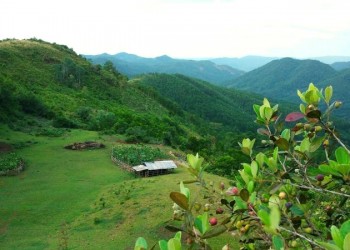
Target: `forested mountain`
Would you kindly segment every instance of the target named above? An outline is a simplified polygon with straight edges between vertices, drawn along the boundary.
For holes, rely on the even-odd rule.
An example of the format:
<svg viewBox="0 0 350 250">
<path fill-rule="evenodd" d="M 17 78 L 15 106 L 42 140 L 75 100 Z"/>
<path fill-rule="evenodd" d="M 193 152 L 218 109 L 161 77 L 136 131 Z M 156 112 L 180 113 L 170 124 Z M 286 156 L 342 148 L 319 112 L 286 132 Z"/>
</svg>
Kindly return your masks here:
<svg viewBox="0 0 350 250">
<path fill-rule="evenodd" d="M 233 80 L 227 83 L 227 86 L 254 92 L 271 97 L 295 102 L 299 100 L 298 96 L 296 94 L 296 89 L 305 89 L 311 81 L 316 84 L 326 79 L 334 76 L 338 73 L 333 68 L 326 64 L 313 60 L 300 60 L 289 58 L 282 58 L 284 59 L 275 60 L 259 68 L 247 73 L 241 77 Z"/>
<path fill-rule="evenodd" d="M 200 80 L 181 75 L 155 74 L 142 75 L 131 80 L 117 71 L 112 63 L 108 62 L 103 65 L 94 65 L 64 45 L 52 44 L 37 39 L 0 41 L 0 123 L 7 123 L 11 128 L 36 134 L 54 136 L 65 128 L 79 128 L 98 131 L 102 133 L 116 134 L 128 142 L 157 143 L 168 145 L 195 153 L 199 152 L 210 160 L 215 167 L 216 158 L 229 153 L 229 157 L 224 158 L 226 163 L 220 174 L 230 173 L 235 162 L 241 162 L 242 155 L 237 144 L 243 137 L 255 135 L 253 104 L 262 102 L 262 97 L 230 89 L 221 88 Z"/>
<path fill-rule="evenodd" d="M 345 69 L 349 69 L 350 67 L 350 61 L 346 62 L 336 62 L 331 64 L 332 68 L 334 68 L 336 70 L 340 71 Z"/>
<path fill-rule="evenodd" d="M 185 75 L 207 81 L 216 84 L 220 84 L 225 81 L 233 79 L 243 74 L 245 72 L 238 70 L 226 65 L 219 65 L 207 60 L 199 61 L 194 60 L 174 59 L 165 55 L 154 58 L 147 58 L 125 53 L 120 53 L 115 55 L 104 54 L 96 55 L 86 55 L 84 56 L 96 64 L 103 64 L 107 61 L 111 61 L 120 72 L 130 77 L 145 73 L 165 73 L 172 74 L 176 73 Z"/>
<path fill-rule="evenodd" d="M 248 72 L 249 71 L 253 70 L 262 66 L 278 58 L 274 57 L 251 56 L 250 56 L 244 56 L 246 57 L 236 58 L 229 58 L 225 57 L 221 58 L 214 58 L 209 60 L 217 64 L 227 65 L 240 70 Z"/>
<path fill-rule="evenodd" d="M 152 74 L 143 75 L 133 80 L 134 81 L 144 85 L 153 87 L 163 96 L 175 102 L 185 111 L 196 114 L 205 120 L 216 123 L 222 130 L 222 127 L 227 127 L 239 131 L 252 131 L 255 126 L 246 122 L 254 120 L 252 109 L 252 104 L 261 102 L 261 96 L 250 94 L 240 91 L 235 91 L 216 86 L 200 80 L 195 79 L 182 75 L 176 75 L 158 74 L 156 73 Z"/>
</svg>

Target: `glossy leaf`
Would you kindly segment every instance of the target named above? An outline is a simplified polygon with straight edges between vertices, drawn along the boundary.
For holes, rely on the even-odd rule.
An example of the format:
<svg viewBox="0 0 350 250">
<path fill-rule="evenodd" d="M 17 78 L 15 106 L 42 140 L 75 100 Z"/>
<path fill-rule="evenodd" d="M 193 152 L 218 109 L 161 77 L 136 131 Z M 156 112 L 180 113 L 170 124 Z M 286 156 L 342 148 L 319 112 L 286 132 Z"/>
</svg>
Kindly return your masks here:
<svg viewBox="0 0 350 250">
<path fill-rule="evenodd" d="M 185 187 L 183 182 L 181 180 L 180 185 L 180 192 L 186 196 L 187 198 L 188 201 L 190 198 L 190 192 L 189 188 Z"/>
<path fill-rule="evenodd" d="M 298 206 L 294 205 L 291 207 L 290 206 L 290 211 L 291 211 L 293 215 L 298 216 L 302 216 L 304 215 L 304 211 L 299 208 Z"/>
<path fill-rule="evenodd" d="M 183 194 L 178 192 L 171 192 L 170 194 L 170 198 L 178 205 L 185 210 L 188 210 L 188 206 L 189 206 L 187 197 Z"/>
<path fill-rule="evenodd" d="M 285 121 L 288 122 L 293 122 L 301 119 L 305 117 L 305 115 L 303 113 L 299 112 L 293 112 L 291 113 L 290 113 L 286 116 Z"/>
<path fill-rule="evenodd" d="M 202 235 L 206 233 L 209 228 L 209 222 L 208 213 L 206 212 L 201 215 L 198 215 L 195 219 L 195 226 L 199 231 Z"/>
<path fill-rule="evenodd" d="M 270 217 L 270 227 L 275 230 L 276 229 L 279 227 L 280 220 L 281 218 L 280 211 L 278 206 L 273 206 L 271 209 L 269 217 Z"/>
<path fill-rule="evenodd" d="M 333 244 L 324 242 L 318 242 L 320 241 L 316 242 L 321 246 L 325 248 L 327 250 L 343 250 L 337 246 Z"/>
<path fill-rule="evenodd" d="M 333 90 L 332 86 L 329 86 L 325 88 L 325 101 L 328 105 L 331 99 L 333 94 Z"/>
<path fill-rule="evenodd" d="M 336 149 L 335 154 L 336 158 L 338 163 L 343 164 L 348 164 L 350 163 L 350 159 L 349 155 L 346 150 L 342 147 L 340 147 Z"/>
<path fill-rule="evenodd" d="M 344 238 L 343 250 L 350 250 L 350 233 L 348 233 Z"/>
<path fill-rule="evenodd" d="M 214 237 L 219 235 L 225 232 L 226 232 L 227 228 L 226 226 L 222 225 L 218 225 L 214 227 L 213 227 L 202 236 L 203 239 L 206 239 Z"/>
<path fill-rule="evenodd" d="M 180 250 L 182 249 L 181 242 L 181 241 L 175 238 L 173 238 L 169 240 L 167 245 L 168 249 L 169 250 Z"/>
<path fill-rule="evenodd" d="M 168 242 L 164 240 L 160 240 L 158 243 L 160 250 L 168 250 Z"/>
<path fill-rule="evenodd" d="M 242 189 L 240 192 L 240 196 L 243 201 L 247 202 L 249 199 L 249 191 L 246 189 Z"/>
<path fill-rule="evenodd" d="M 309 112 L 306 114 L 307 119 L 308 118 L 314 118 L 319 120 L 321 116 L 321 111 L 319 110 L 313 110 Z"/>
<path fill-rule="evenodd" d="M 271 224 L 270 223 L 270 218 L 268 212 L 265 210 L 261 209 L 258 211 L 258 215 L 261 220 L 265 226 L 266 225 L 268 228 Z"/>
<path fill-rule="evenodd" d="M 283 238 L 279 235 L 274 235 L 272 238 L 273 245 L 275 250 L 284 250 L 284 242 Z"/>
<path fill-rule="evenodd" d="M 147 242 L 143 237 L 139 237 L 136 242 L 135 245 L 134 250 L 147 250 L 148 246 Z"/>
<path fill-rule="evenodd" d="M 309 151 L 311 152 L 315 152 L 318 148 L 319 149 L 323 142 L 325 138 L 325 136 L 321 137 L 317 137 L 314 139 L 312 141 L 309 147 Z"/>
<path fill-rule="evenodd" d="M 248 188 L 247 186 L 249 193 L 252 193 L 254 190 L 254 181 L 250 181 L 248 184 Z"/>
<path fill-rule="evenodd" d="M 289 148 L 289 144 L 287 140 L 283 138 L 280 138 L 275 141 L 275 145 L 277 145 L 277 147 L 281 150 L 287 151 Z"/>
<path fill-rule="evenodd" d="M 343 246 L 343 238 L 340 231 L 337 227 L 333 225 L 332 227 L 331 225 L 331 232 L 332 238 L 336 245 L 340 248 L 344 247 Z"/>
<path fill-rule="evenodd" d="M 251 173 L 254 179 L 255 177 L 256 179 L 258 172 L 258 165 L 256 161 L 252 161 L 251 166 Z"/>
<path fill-rule="evenodd" d="M 340 230 L 342 234 L 343 237 L 349 233 L 350 233 L 350 219 L 348 220 L 341 225 Z"/>
</svg>

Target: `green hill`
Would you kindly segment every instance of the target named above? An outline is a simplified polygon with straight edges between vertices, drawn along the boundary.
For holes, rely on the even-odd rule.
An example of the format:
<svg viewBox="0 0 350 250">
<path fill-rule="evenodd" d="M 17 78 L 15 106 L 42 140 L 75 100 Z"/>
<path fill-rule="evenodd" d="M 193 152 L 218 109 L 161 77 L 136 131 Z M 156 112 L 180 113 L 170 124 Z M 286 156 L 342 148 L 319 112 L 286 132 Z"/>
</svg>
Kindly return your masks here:
<svg viewBox="0 0 350 250">
<path fill-rule="evenodd" d="M 226 65 L 220 65 L 208 60 L 202 60 L 198 61 L 194 60 L 174 59 L 166 55 L 154 58 L 148 58 L 140 57 L 132 54 L 122 53 L 114 55 L 105 54 L 95 55 L 86 55 L 84 56 L 94 63 L 103 64 L 107 61 L 111 61 L 120 72 L 130 77 L 146 73 L 155 73 L 180 74 L 200 79 L 216 84 L 220 84 L 228 80 L 238 77 L 244 73 L 243 71 L 235 69 Z"/>
<path fill-rule="evenodd" d="M 5 40 L 0 42 L 0 65 L 2 65 L 0 73 L 0 122 L 8 124 L 12 129 L 26 131 L 36 134 L 59 136 L 65 128 L 77 128 L 98 131 L 105 134 L 116 134 L 127 142 L 137 142 L 163 144 L 201 154 L 213 160 L 223 154 L 227 154 L 226 148 L 236 148 L 230 155 L 240 155 L 237 142 L 247 133 L 255 133 L 255 126 L 251 124 L 254 119 L 252 108 L 253 103 L 261 103 L 262 97 L 238 91 L 217 87 L 203 81 L 180 75 L 152 74 L 129 80 L 117 71 L 111 62 L 107 62 L 103 65 L 94 65 L 64 45 L 51 44 L 37 39 L 28 40 Z"/>
<path fill-rule="evenodd" d="M 259 68 L 247 73 L 241 77 L 227 83 L 227 86 L 262 94 L 271 97 L 295 102 L 299 100 L 296 94 L 296 89 L 305 89 L 311 81 L 316 84 L 332 76 L 336 75 L 336 71 L 328 65 L 314 60 L 298 60 L 290 58 L 282 58 L 284 59 L 275 60 Z"/>
</svg>

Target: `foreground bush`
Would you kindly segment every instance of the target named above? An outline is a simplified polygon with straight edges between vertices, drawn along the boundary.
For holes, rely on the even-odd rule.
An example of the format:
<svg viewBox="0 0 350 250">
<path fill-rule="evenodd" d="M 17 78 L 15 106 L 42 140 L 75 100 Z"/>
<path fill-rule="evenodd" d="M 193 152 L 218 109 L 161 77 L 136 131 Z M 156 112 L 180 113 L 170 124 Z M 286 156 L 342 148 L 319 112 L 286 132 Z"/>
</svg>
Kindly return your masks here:
<svg viewBox="0 0 350 250">
<path fill-rule="evenodd" d="M 171 192 L 170 197 L 174 202 L 174 220 L 183 221 L 182 226 L 168 225 L 169 229 L 178 231 L 174 238 L 167 241 L 162 240 L 158 243 L 160 250 L 173 249 L 212 249 L 207 240 L 220 234 L 229 231 L 238 237 L 243 249 L 317 249 L 350 250 L 350 222 L 349 218 L 350 208 L 350 150 L 341 140 L 335 125 L 330 119 L 332 111 L 340 107 L 341 103 L 337 101 L 331 102 L 333 91 L 331 85 L 323 91 L 311 84 L 305 92 L 297 91 L 301 100 L 300 111 L 288 114 L 283 121 L 277 105 L 273 106 L 265 98 L 262 105 L 254 105 L 256 120 L 260 127 L 257 132 L 267 138 L 261 141 L 260 153 L 254 150 L 256 139 L 244 139 L 240 145 L 242 152 L 250 158 L 250 162 L 244 163 L 232 182 L 234 185 L 226 188 L 224 183 L 216 185 L 203 179 L 204 166 L 203 159 L 198 156 L 188 155 L 188 170 L 193 180 L 180 182 L 180 192 Z M 192 194 L 186 184 L 196 183 L 202 186 L 201 193 Z M 146 240 L 140 237 L 135 244 L 135 249 L 149 249 Z M 208 199 L 206 204 L 200 204 L 197 200 L 198 194 Z M 223 241 L 223 249 L 231 249 Z"/>
</svg>

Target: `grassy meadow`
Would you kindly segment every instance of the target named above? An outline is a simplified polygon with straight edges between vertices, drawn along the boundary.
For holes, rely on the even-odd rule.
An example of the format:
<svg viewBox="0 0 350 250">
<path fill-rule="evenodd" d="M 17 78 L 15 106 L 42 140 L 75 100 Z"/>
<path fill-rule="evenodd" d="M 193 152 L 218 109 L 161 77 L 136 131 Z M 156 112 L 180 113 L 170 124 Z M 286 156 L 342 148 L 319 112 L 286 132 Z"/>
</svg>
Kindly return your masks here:
<svg viewBox="0 0 350 250">
<path fill-rule="evenodd" d="M 14 145 L 16 152 L 26 160 L 27 169 L 18 176 L 0 177 L 0 249 L 132 249 L 137 237 L 142 236 L 146 238 L 151 246 L 161 239 L 169 238 L 174 234 L 164 229 L 165 223 L 172 218 L 172 202 L 169 197 L 169 192 L 178 190 L 178 182 L 189 178 L 186 170 L 180 167 L 173 174 L 147 178 L 136 178 L 131 174 L 119 169 L 110 159 L 110 153 L 113 145 L 118 143 L 115 137 L 109 136 L 101 136 L 96 132 L 80 130 L 72 130 L 59 137 L 49 137 L 37 136 L 13 131 L 4 126 L 0 126 L 0 141 Z M 105 149 L 74 151 L 64 149 L 65 145 L 84 141 L 99 141 L 106 145 Z M 235 239 L 228 235 L 224 235 L 213 242 L 213 246 L 221 247 L 228 241 L 235 245 Z M 217 183 L 221 181 L 220 177 L 210 175 L 210 179 Z"/>
</svg>

